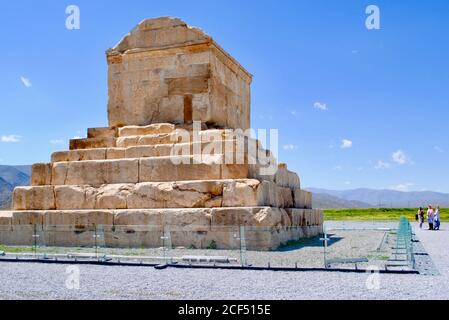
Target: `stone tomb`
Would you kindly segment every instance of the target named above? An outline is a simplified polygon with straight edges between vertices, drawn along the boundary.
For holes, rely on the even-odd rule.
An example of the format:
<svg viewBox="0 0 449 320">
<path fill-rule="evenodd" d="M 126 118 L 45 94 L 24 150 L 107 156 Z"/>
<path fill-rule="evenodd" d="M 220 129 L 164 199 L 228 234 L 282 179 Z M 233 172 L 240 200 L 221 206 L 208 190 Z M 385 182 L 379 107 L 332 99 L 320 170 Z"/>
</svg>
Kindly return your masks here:
<svg viewBox="0 0 449 320">
<path fill-rule="evenodd" d="M 31 186 L 15 188 L 13 196 L 13 211 L 0 212 L 0 243 L 26 245 L 33 241 L 29 233 L 21 234 L 28 226 L 42 230 L 54 230 L 63 225 L 68 231 L 46 236 L 46 245 L 64 246 L 92 244 L 92 239 L 83 235 L 84 230 L 101 225 L 105 231 L 105 245 L 113 247 L 139 246 L 161 247 L 161 234 L 169 228 L 173 246 L 204 247 L 213 242 L 217 248 L 237 248 L 235 233 L 239 226 L 245 226 L 248 250 L 273 250 L 289 240 L 314 236 L 322 232 L 323 216 L 321 211 L 312 209 L 312 194 L 301 189 L 299 177 L 284 164 L 277 165 L 271 157 L 268 165 L 277 166 L 273 174 L 260 174 L 261 163 L 248 161 L 256 156 L 248 146 L 254 141 L 257 151 L 270 155 L 259 143 L 248 137 L 244 138 L 244 163 L 220 162 L 226 152 L 237 152 L 237 136 L 230 129 L 250 129 L 250 87 L 252 76 L 242 66 L 201 30 L 187 26 L 183 21 L 171 17 L 144 20 L 113 48 L 107 51 L 109 97 L 108 106 L 109 128 L 88 128 L 87 138 L 70 140 L 70 150 L 53 153 L 50 163 L 35 164 L 32 168 Z M 185 147 L 189 150 L 206 150 L 209 136 L 219 137 L 213 142 L 223 146 L 222 151 L 202 157 L 200 163 L 189 162 L 189 156 L 174 154 L 174 147 Z M 193 123 L 200 123 L 199 141 L 179 141 L 179 135 L 194 135 Z M 150 236 L 144 230 L 158 230 L 158 234 Z"/>
</svg>

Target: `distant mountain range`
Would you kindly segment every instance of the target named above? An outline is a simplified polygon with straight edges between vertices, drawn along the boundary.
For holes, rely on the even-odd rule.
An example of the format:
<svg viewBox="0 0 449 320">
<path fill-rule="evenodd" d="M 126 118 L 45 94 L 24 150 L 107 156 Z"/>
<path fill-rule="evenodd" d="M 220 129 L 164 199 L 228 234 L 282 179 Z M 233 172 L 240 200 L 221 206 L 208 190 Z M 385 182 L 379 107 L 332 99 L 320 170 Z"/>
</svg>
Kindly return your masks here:
<svg viewBox="0 0 449 320">
<path fill-rule="evenodd" d="M 306 188 L 313 193 L 314 207 L 319 208 L 365 208 L 376 207 L 403 208 L 425 206 L 429 204 L 436 205 L 443 207 L 449 207 L 449 194 L 428 191 L 418 192 L 403 192 L 391 190 L 382 190 L 362 188 L 363 189 L 343 190 L 342 191 L 314 188 Z"/>
<path fill-rule="evenodd" d="M 31 171 L 31 166 L 8 166 L 0 165 L 0 209 L 9 209 L 10 207 L 12 193 L 13 189 L 17 186 L 29 185 L 30 181 Z"/>
</svg>

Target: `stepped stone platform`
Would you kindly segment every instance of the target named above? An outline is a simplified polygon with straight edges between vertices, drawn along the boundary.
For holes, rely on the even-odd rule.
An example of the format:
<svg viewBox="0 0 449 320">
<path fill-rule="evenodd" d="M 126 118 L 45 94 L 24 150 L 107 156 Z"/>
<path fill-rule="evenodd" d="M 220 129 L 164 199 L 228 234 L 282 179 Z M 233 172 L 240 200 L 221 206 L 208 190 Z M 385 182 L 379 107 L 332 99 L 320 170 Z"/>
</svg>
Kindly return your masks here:
<svg viewBox="0 0 449 320">
<path fill-rule="evenodd" d="M 250 86 L 252 77 L 242 66 L 201 30 L 190 27 L 180 20 L 171 17 L 144 20 L 113 48 L 107 51 L 109 95 L 108 109 L 109 127 L 88 129 L 86 139 L 71 139 L 69 150 L 52 153 L 50 163 L 33 164 L 31 186 L 14 189 L 12 211 L 0 212 L 0 243 L 22 245 L 28 245 L 34 242 L 32 233 L 23 231 L 31 227 L 46 231 L 44 235 L 46 245 L 67 246 L 92 244 L 92 240 L 87 231 L 94 226 L 103 226 L 105 246 L 119 247 L 134 246 L 158 247 L 161 243 L 161 237 L 169 227 L 172 246 L 201 247 L 213 242 L 220 248 L 236 248 L 235 229 L 241 226 L 246 227 L 246 242 L 249 250 L 274 250 L 287 241 L 314 236 L 322 232 L 323 212 L 312 209 L 312 194 L 301 189 L 299 175 L 288 170 L 287 165 L 277 163 L 270 151 L 263 148 L 262 144 L 243 131 L 250 128 Z M 57 232 L 63 225 L 65 232 Z M 268 174 L 266 168 L 274 168 Z"/>
</svg>

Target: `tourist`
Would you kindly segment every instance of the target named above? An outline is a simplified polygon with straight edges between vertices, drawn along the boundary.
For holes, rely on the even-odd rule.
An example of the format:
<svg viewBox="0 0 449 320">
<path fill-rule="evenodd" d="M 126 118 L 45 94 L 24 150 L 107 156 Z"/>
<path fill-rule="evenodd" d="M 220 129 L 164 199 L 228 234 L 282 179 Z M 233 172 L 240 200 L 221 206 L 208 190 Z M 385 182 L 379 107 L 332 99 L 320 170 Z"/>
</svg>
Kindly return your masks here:
<svg viewBox="0 0 449 320">
<path fill-rule="evenodd" d="M 419 219 L 417 219 L 419 222 L 419 226 L 421 230 L 424 222 L 424 211 L 422 207 L 420 207 L 417 213 L 417 218 Z"/>
<path fill-rule="evenodd" d="M 436 211 L 434 213 L 434 230 L 439 230 L 440 228 L 440 208 L 441 207 L 437 206 Z"/>
<path fill-rule="evenodd" d="M 427 214 L 427 218 L 429 226 L 429 229 L 427 230 L 433 230 L 434 215 L 434 211 L 431 205 L 428 206 Z"/>
</svg>

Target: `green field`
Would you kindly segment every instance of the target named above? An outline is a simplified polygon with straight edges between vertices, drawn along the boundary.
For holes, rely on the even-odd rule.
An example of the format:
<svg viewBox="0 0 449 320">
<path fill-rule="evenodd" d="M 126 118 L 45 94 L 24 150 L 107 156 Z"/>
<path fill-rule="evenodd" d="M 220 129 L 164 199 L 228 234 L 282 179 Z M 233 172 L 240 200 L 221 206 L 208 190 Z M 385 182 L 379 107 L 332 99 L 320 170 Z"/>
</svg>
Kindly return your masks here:
<svg viewBox="0 0 449 320">
<path fill-rule="evenodd" d="M 412 209 L 404 208 L 392 209 L 383 208 L 379 209 L 324 209 L 325 216 L 325 220 L 359 220 L 363 221 L 384 220 L 399 220 L 400 217 L 403 216 L 407 217 L 410 221 L 414 221 L 417 209 Z M 441 221 L 449 221 L 449 209 L 443 208 L 441 211 Z M 426 214 L 426 208 L 425 211 Z"/>
</svg>

